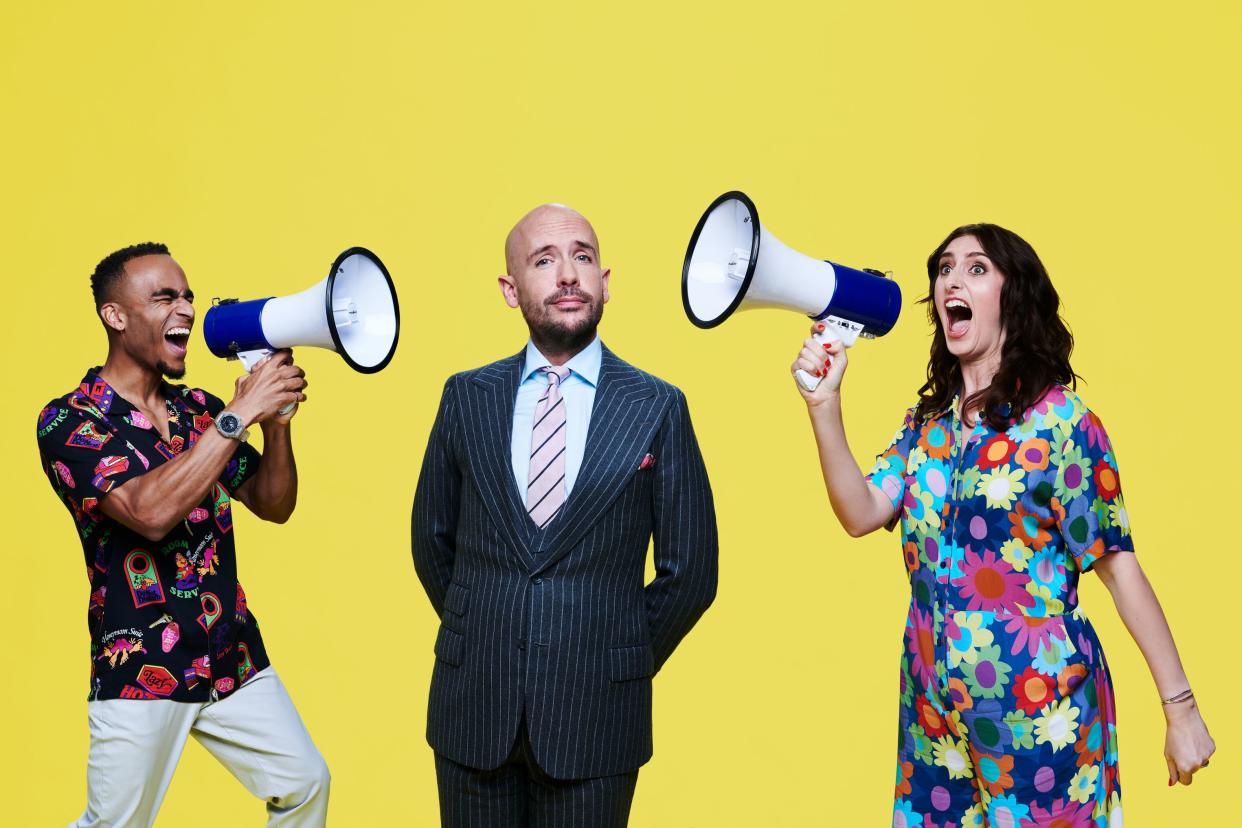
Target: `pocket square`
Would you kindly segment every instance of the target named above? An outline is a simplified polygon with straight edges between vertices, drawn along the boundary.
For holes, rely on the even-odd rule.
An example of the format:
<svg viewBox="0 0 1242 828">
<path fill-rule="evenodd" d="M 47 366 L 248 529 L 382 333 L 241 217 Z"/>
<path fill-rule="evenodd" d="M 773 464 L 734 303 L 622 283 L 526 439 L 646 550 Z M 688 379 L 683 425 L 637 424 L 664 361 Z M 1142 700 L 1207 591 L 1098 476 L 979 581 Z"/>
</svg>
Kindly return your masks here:
<svg viewBox="0 0 1242 828">
<path fill-rule="evenodd" d="M 652 467 L 655 463 L 656 458 L 653 454 L 647 453 L 642 460 L 638 468 L 640 470 L 644 470 Z"/>
</svg>

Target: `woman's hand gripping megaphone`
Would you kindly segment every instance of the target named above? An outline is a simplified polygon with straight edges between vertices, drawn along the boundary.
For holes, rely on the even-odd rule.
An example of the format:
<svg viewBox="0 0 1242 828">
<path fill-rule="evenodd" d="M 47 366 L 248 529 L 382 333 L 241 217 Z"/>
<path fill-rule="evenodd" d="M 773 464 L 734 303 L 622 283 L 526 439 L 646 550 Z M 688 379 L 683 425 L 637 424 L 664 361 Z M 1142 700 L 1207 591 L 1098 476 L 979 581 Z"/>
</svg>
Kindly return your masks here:
<svg viewBox="0 0 1242 828">
<path fill-rule="evenodd" d="M 799 391 L 808 402 L 838 391 L 848 362 L 845 342 L 838 336 L 834 326 L 819 321 L 811 329 L 812 335 L 806 339 L 800 352 L 790 369 L 798 381 Z"/>
<path fill-rule="evenodd" d="M 822 347 L 824 351 L 839 355 L 838 359 L 845 360 L 845 349 L 852 347 L 860 336 L 866 336 L 863 324 L 836 316 L 830 315 L 816 322 L 812 327 L 812 337 L 806 341 Z M 797 369 L 795 365 L 795 374 L 802 389 L 808 392 L 814 392 L 828 374 L 824 372 L 816 373 L 813 365 L 811 370 Z M 836 385 L 833 390 L 839 385 L 840 379 L 838 374 Z M 816 347 L 811 347 L 811 351 L 817 351 Z"/>
</svg>

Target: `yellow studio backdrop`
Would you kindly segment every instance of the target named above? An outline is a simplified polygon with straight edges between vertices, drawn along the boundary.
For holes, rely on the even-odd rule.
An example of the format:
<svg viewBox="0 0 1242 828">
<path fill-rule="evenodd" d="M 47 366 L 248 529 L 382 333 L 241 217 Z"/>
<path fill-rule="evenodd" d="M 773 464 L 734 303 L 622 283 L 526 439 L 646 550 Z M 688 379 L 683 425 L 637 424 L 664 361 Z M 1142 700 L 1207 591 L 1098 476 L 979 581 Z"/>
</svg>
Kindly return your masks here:
<svg viewBox="0 0 1242 828">
<path fill-rule="evenodd" d="M 287 526 L 268 526 L 237 510 L 239 567 L 272 657 L 333 772 L 332 821 L 336 826 L 438 825 L 432 754 L 422 738 L 436 621 L 411 567 L 407 521 L 417 472 L 445 376 L 517 352 L 526 330 L 496 290 L 504 234 L 523 211 L 544 200 L 569 202 L 594 221 L 613 280 L 602 336 L 619 355 L 685 390 L 713 482 L 721 532 L 721 583 L 716 603 L 655 680 L 655 759 L 642 770 L 631 821 L 636 826 L 885 826 L 893 797 L 898 658 L 908 593 L 897 538 L 886 533 L 851 541 L 835 523 L 824 495 L 805 412 L 787 373 L 807 323 L 791 313 L 749 313 L 705 333 L 683 317 L 679 268 L 692 227 L 713 196 L 737 187 L 755 199 L 763 223 L 796 250 L 895 272 L 907 305 L 892 335 L 854 348 L 846 383 L 847 429 L 862 464 L 886 445 L 922 379 L 930 334 L 922 305 L 925 257 L 954 225 L 983 219 L 1016 229 L 1047 262 L 1077 340 L 1074 363 L 1117 448 L 1139 555 L 1165 606 L 1219 754 L 1191 788 L 1167 788 L 1161 708 L 1148 672 L 1098 580 L 1085 576 L 1082 603 L 1102 634 L 1117 687 L 1127 825 L 1190 826 L 1235 823 L 1242 719 L 1237 703 L 1236 456 L 1239 177 L 1236 4 L 665 3 L 628 3 L 364 4 L 5 4 L 0 92 L 4 293 L 3 536 L 0 584 L 0 825 L 63 825 L 81 813 L 85 793 L 88 589 L 72 523 L 38 469 L 35 415 L 105 357 L 105 338 L 93 312 L 87 276 L 104 253 L 138 240 L 164 240 L 187 272 L 202 314 L 212 297 L 286 295 L 320 280 L 341 248 L 365 244 L 384 258 L 399 289 L 403 327 L 395 361 L 381 375 L 357 375 L 326 350 L 298 353 L 312 383 L 295 427 L 302 502 Z M 200 746 L 190 743 L 157 822 L 161 826 L 259 825 L 264 811 Z M 228 398 L 239 366 L 211 357 L 195 329 L 186 380 Z"/>
</svg>

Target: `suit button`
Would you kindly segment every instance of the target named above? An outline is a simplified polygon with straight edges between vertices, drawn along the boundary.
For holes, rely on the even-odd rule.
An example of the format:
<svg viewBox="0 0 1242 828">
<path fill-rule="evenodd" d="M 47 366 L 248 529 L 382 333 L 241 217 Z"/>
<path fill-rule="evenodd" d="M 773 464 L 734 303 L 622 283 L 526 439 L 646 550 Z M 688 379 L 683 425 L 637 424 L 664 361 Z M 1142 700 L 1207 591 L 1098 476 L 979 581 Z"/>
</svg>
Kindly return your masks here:
<svg viewBox="0 0 1242 828">
<path fill-rule="evenodd" d="M 518 650 L 526 650 L 526 639 L 518 639 Z"/>
<path fill-rule="evenodd" d="M 536 577 L 532 579 L 532 583 L 536 585 L 540 585 L 543 583 L 543 579 L 540 577 Z"/>
</svg>

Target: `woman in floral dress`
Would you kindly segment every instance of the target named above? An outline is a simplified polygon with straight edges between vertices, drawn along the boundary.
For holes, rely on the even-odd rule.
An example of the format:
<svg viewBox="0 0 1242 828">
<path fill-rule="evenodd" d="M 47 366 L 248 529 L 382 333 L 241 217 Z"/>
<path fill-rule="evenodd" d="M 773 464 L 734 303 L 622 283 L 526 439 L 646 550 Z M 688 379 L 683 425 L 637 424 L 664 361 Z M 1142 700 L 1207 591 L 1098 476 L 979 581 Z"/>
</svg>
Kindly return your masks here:
<svg viewBox="0 0 1242 828">
<path fill-rule="evenodd" d="M 1080 573 L 1097 571 L 1152 671 L 1167 721 L 1166 752 L 1170 784 L 1188 783 L 1214 752 L 1162 610 L 1135 557 L 1114 451 L 1099 419 L 1073 390 L 1072 337 L 1059 316 L 1059 298 L 1034 250 L 1017 235 L 991 224 L 958 227 L 928 258 L 929 316 L 935 328 L 926 383 L 892 443 L 865 477 L 849 451 L 841 417 L 841 386 L 848 359 L 842 346 L 807 340 L 793 367 L 824 377 L 813 393 L 798 387 L 808 406 L 831 506 L 847 532 L 856 537 L 899 523 L 912 595 L 902 655 L 894 828 L 961 826 L 1090 828 L 1122 825 L 1113 689 L 1102 647 L 1076 600 Z"/>
</svg>

